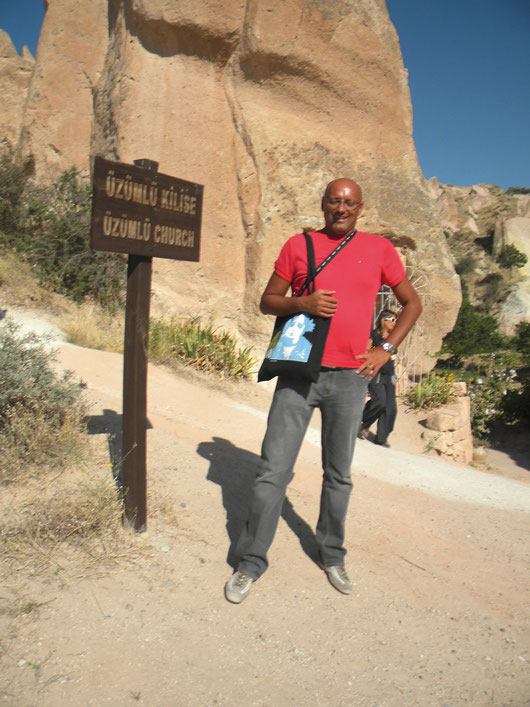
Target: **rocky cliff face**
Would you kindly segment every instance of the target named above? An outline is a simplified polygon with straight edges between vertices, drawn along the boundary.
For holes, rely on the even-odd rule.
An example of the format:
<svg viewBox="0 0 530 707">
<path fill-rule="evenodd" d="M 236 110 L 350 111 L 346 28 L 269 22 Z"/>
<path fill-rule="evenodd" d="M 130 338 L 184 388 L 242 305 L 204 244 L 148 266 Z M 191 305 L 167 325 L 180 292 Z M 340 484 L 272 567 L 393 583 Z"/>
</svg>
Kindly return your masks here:
<svg viewBox="0 0 530 707">
<path fill-rule="evenodd" d="M 434 177 L 427 184 L 433 198 L 457 266 L 464 265 L 466 280 L 471 284 L 474 303 L 482 307 L 486 313 L 493 314 L 499 318 L 501 332 L 514 335 L 516 324 L 521 321 L 530 321 L 530 195 L 508 193 L 496 186 L 486 184 L 462 187 L 439 183 Z M 524 267 L 511 272 L 499 267 L 496 262 L 497 257 L 505 246 L 511 244 L 527 255 L 528 261 Z"/>
<path fill-rule="evenodd" d="M 24 47 L 23 54 L 19 56 L 8 34 L 0 29 L 0 94 L 2 98 L 2 108 L 0 112 L 0 139 L 5 139 L 14 147 L 17 143 L 19 138 L 23 115 L 28 89 L 35 63 L 28 49 Z"/>
<path fill-rule="evenodd" d="M 72 0 L 46 0 L 47 7 L 37 49 L 36 63 L 31 79 L 21 125 L 20 147 L 22 152 L 34 155 L 36 175 L 44 179 L 54 178 L 62 170 L 73 166 L 86 171 L 89 165 L 90 141 L 93 125 L 93 94 L 96 83 L 100 76 L 107 45 L 107 0 L 92 0 L 83 4 Z"/>
<path fill-rule="evenodd" d="M 434 206 L 420 171 L 413 142 L 410 97 L 396 34 L 382 0 L 245 0 L 102 0 L 81 4 L 68 0 L 50 0 L 23 122 L 23 146 L 35 154 L 37 174 L 46 174 L 73 164 L 88 169 L 94 153 L 128 162 L 144 157 L 156 160 L 162 172 L 205 185 L 201 256 L 198 264 L 155 260 L 153 311 L 213 318 L 214 322 L 240 334 L 246 341 L 263 343 L 272 323 L 258 313 L 257 303 L 283 241 L 303 228 L 320 226 L 320 198 L 326 182 L 338 176 L 352 176 L 364 188 L 365 210 L 360 229 L 393 233 L 395 241 L 407 244 L 406 261 L 428 275 L 434 296 L 431 350 L 438 350 L 442 336 L 453 327 L 460 303 L 459 281 Z"/>
</svg>

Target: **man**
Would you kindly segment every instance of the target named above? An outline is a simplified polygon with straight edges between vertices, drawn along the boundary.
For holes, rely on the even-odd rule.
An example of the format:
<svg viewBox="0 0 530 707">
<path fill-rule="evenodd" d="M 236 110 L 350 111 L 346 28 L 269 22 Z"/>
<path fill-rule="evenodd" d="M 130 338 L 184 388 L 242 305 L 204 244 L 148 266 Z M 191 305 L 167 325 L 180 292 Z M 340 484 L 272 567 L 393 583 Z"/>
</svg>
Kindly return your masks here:
<svg viewBox="0 0 530 707">
<path fill-rule="evenodd" d="M 267 553 L 275 534 L 288 484 L 293 477 L 293 468 L 314 408 L 319 407 L 322 417 L 322 460 L 324 473 L 319 516 L 315 534 L 321 566 L 334 588 L 347 595 L 352 592 L 352 583 L 344 567 L 344 543 L 345 521 L 352 485 L 350 473 L 356 436 L 360 425 L 368 381 L 375 376 L 410 330 L 421 312 L 421 301 L 407 278 L 397 252 L 387 239 L 358 231 L 353 238 L 317 276 L 314 292 L 306 297 L 286 296 L 290 287 L 295 296 L 307 277 L 307 258 L 304 235 L 299 234 L 289 239 L 283 248 L 261 299 L 260 308 L 263 313 L 278 316 L 306 313 L 332 319 L 317 383 L 279 377 L 269 414 L 268 425 L 262 448 L 261 464 L 256 477 L 249 517 L 238 544 L 239 563 L 237 570 L 225 585 L 225 596 L 230 602 L 239 603 L 247 597 L 252 585 L 268 567 Z M 325 227 L 312 235 L 316 267 L 353 231 L 363 208 L 361 188 L 350 179 L 340 178 L 329 183 L 321 202 Z M 403 308 L 394 329 L 383 346 L 367 350 L 375 299 L 382 283 L 391 286 Z"/>
</svg>

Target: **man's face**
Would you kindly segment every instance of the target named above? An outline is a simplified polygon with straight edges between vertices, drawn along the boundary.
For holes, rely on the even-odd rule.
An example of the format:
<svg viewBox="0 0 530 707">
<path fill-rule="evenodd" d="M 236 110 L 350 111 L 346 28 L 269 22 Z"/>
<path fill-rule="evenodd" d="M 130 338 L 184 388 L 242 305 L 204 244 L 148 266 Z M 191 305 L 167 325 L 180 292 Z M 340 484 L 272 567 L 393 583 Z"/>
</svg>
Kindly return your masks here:
<svg viewBox="0 0 530 707">
<path fill-rule="evenodd" d="M 324 215 L 325 225 L 328 232 L 337 236 L 344 236 L 350 233 L 354 229 L 358 217 L 362 211 L 363 206 L 361 192 L 357 185 L 353 182 L 347 179 L 340 179 L 331 183 L 328 187 L 327 193 L 322 200 L 322 208 Z"/>
</svg>

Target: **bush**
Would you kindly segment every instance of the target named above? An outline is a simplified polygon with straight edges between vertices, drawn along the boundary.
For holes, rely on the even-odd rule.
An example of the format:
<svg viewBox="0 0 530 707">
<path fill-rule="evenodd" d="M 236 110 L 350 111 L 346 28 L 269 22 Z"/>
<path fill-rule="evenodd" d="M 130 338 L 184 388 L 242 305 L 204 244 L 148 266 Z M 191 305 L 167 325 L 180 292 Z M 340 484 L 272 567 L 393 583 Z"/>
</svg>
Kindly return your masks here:
<svg viewBox="0 0 530 707">
<path fill-rule="evenodd" d="M 13 149 L 7 141 L 3 140 L 0 146 L 0 231 L 4 233 L 12 233 L 14 224 L 18 221 L 22 195 L 26 182 L 25 171 L 23 167 L 15 161 Z"/>
<path fill-rule="evenodd" d="M 514 348 L 523 356 L 524 360 L 527 365 L 530 363 L 530 322 L 519 322 L 516 326 L 516 335 L 514 338 Z"/>
<path fill-rule="evenodd" d="M 151 321 L 149 350 L 151 359 L 163 363 L 170 363 L 177 359 L 191 364 L 201 370 L 217 373 L 222 376 L 230 376 L 238 378 L 246 378 L 251 375 L 256 364 L 251 348 L 238 349 L 235 337 L 223 331 L 219 332 L 211 326 L 202 327 L 199 321 L 193 320 L 181 322 L 174 317 L 169 323 L 161 320 Z"/>
<path fill-rule="evenodd" d="M 435 372 L 431 372 L 421 380 L 417 386 L 408 391 L 406 398 L 410 406 L 414 409 L 429 409 L 443 405 L 451 401 L 454 396 L 453 389 L 454 377 L 453 373 Z"/>
<path fill-rule="evenodd" d="M 125 262 L 121 255 L 90 250 L 89 244 L 91 203 L 91 189 L 88 180 L 82 179 L 76 170 L 70 169 L 62 174 L 53 186 L 44 190 L 34 190 L 29 194 L 21 221 L 22 232 L 16 244 L 16 249 L 37 266 L 41 283 L 77 302 L 90 298 L 111 309 L 123 303 L 125 287 Z"/>
<path fill-rule="evenodd" d="M 507 194 L 529 194 L 530 192 L 530 188 L 526 187 L 510 186 L 506 191 Z"/>
<path fill-rule="evenodd" d="M 513 424 L 521 421 L 525 417 L 524 408 L 519 404 L 525 402 L 520 398 L 524 390 L 519 379 L 517 365 L 518 358 L 515 354 L 504 352 L 480 357 L 478 364 L 478 373 L 469 380 L 468 389 L 471 400 L 471 421 L 473 435 L 480 439 L 487 438 L 491 431 L 492 423 L 497 422 Z"/>
<path fill-rule="evenodd" d="M 125 261 L 121 255 L 91 250 L 89 245 L 91 204 L 92 200 L 90 183 L 73 168 L 62 173 L 55 183 L 47 187 L 38 186 L 24 176 L 26 170 L 15 161 L 12 151 L 6 145 L 0 152 L 0 245 L 15 251 L 35 267 L 41 284 L 78 302 L 91 298 L 111 310 L 123 304 L 125 289 Z"/>
<path fill-rule="evenodd" d="M 514 267 L 521 268 L 527 263 L 528 259 L 525 253 L 521 252 L 514 244 L 508 244 L 501 251 L 497 258 L 497 262 L 504 268 L 510 268 Z"/>
<path fill-rule="evenodd" d="M 458 359 L 471 354 L 488 353 L 505 348 L 507 341 L 498 331 L 498 323 L 492 315 L 482 315 L 478 313 L 476 308 L 469 302 L 469 292 L 466 284 L 462 281 L 462 290 L 463 300 L 454 329 L 444 338 L 442 351 L 454 355 Z"/>
<path fill-rule="evenodd" d="M 512 425 L 524 424 L 530 417 L 530 381 L 527 370 L 524 366 L 524 356 L 514 351 L 502 351 L 488 354 L 474 355 L 461 360 L 461 368 L 454 372 L 444 369 L 444 362 L 439 362 L 436 369 L 448 375 L 452 373 L 467 383 L 471 402 L 471 424 L 474 437 L 482 440 L 490 436 L 493 424 Z"/>
<path fill-rule="evenodd" d="M 31 472 L 31 465 L 56 464 L 78 448 L 80 425 L 83 409 L 80 386 L 72 381 L 68 373 L 59 378 L 51 366 L 55 356 L 45 348 L 45 340 L 34 334 L 19 336 L 17 327 L 9 322 L 0 328 L 0 452 L 3 460 L 0 482 L 12 481 L 14 476 Z"/>
<path fill-rule="evenodd" d="M 476 266 L 475 258 L 472 254 L 468 254 L 459 259 L 459 260 L 456 264 L 455 269 L 458 275 L 462 276 L 463 275 L 468 274 L 474 270 Z"/>
</svg>

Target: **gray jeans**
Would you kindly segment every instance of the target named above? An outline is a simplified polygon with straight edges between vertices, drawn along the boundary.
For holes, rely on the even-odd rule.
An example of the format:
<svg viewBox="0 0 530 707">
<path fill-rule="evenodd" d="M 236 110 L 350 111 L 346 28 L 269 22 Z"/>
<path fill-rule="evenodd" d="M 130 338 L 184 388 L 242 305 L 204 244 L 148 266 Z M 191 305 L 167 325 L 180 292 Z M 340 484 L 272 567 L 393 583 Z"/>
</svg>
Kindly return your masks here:
<svg viewBox="0 0 530 707">
<path fill-rule="evenodd" d="M 324 370 L 320 373 L 318 383 L 310 383 L 279 377 L 269 414 L 268 425 L 262 448 L 262 461 L 256 477 L 249 517 L 238 544 L 239 570 L 256 580 L 268 568 L 267 553 L 274 538 L 288 485 L 293 477 L 293 469 L 314 409 L 320 407 L 322 418 L 322 464 L 324 473 L 316 538 L 321 562 L 328 566 L 343 565 L 346 551 L 343 546 L 345 521 L 352 485 L 350 472 L 356 438 L 366 397 L 367 381 L 350 369 Z"/>
</svg>

